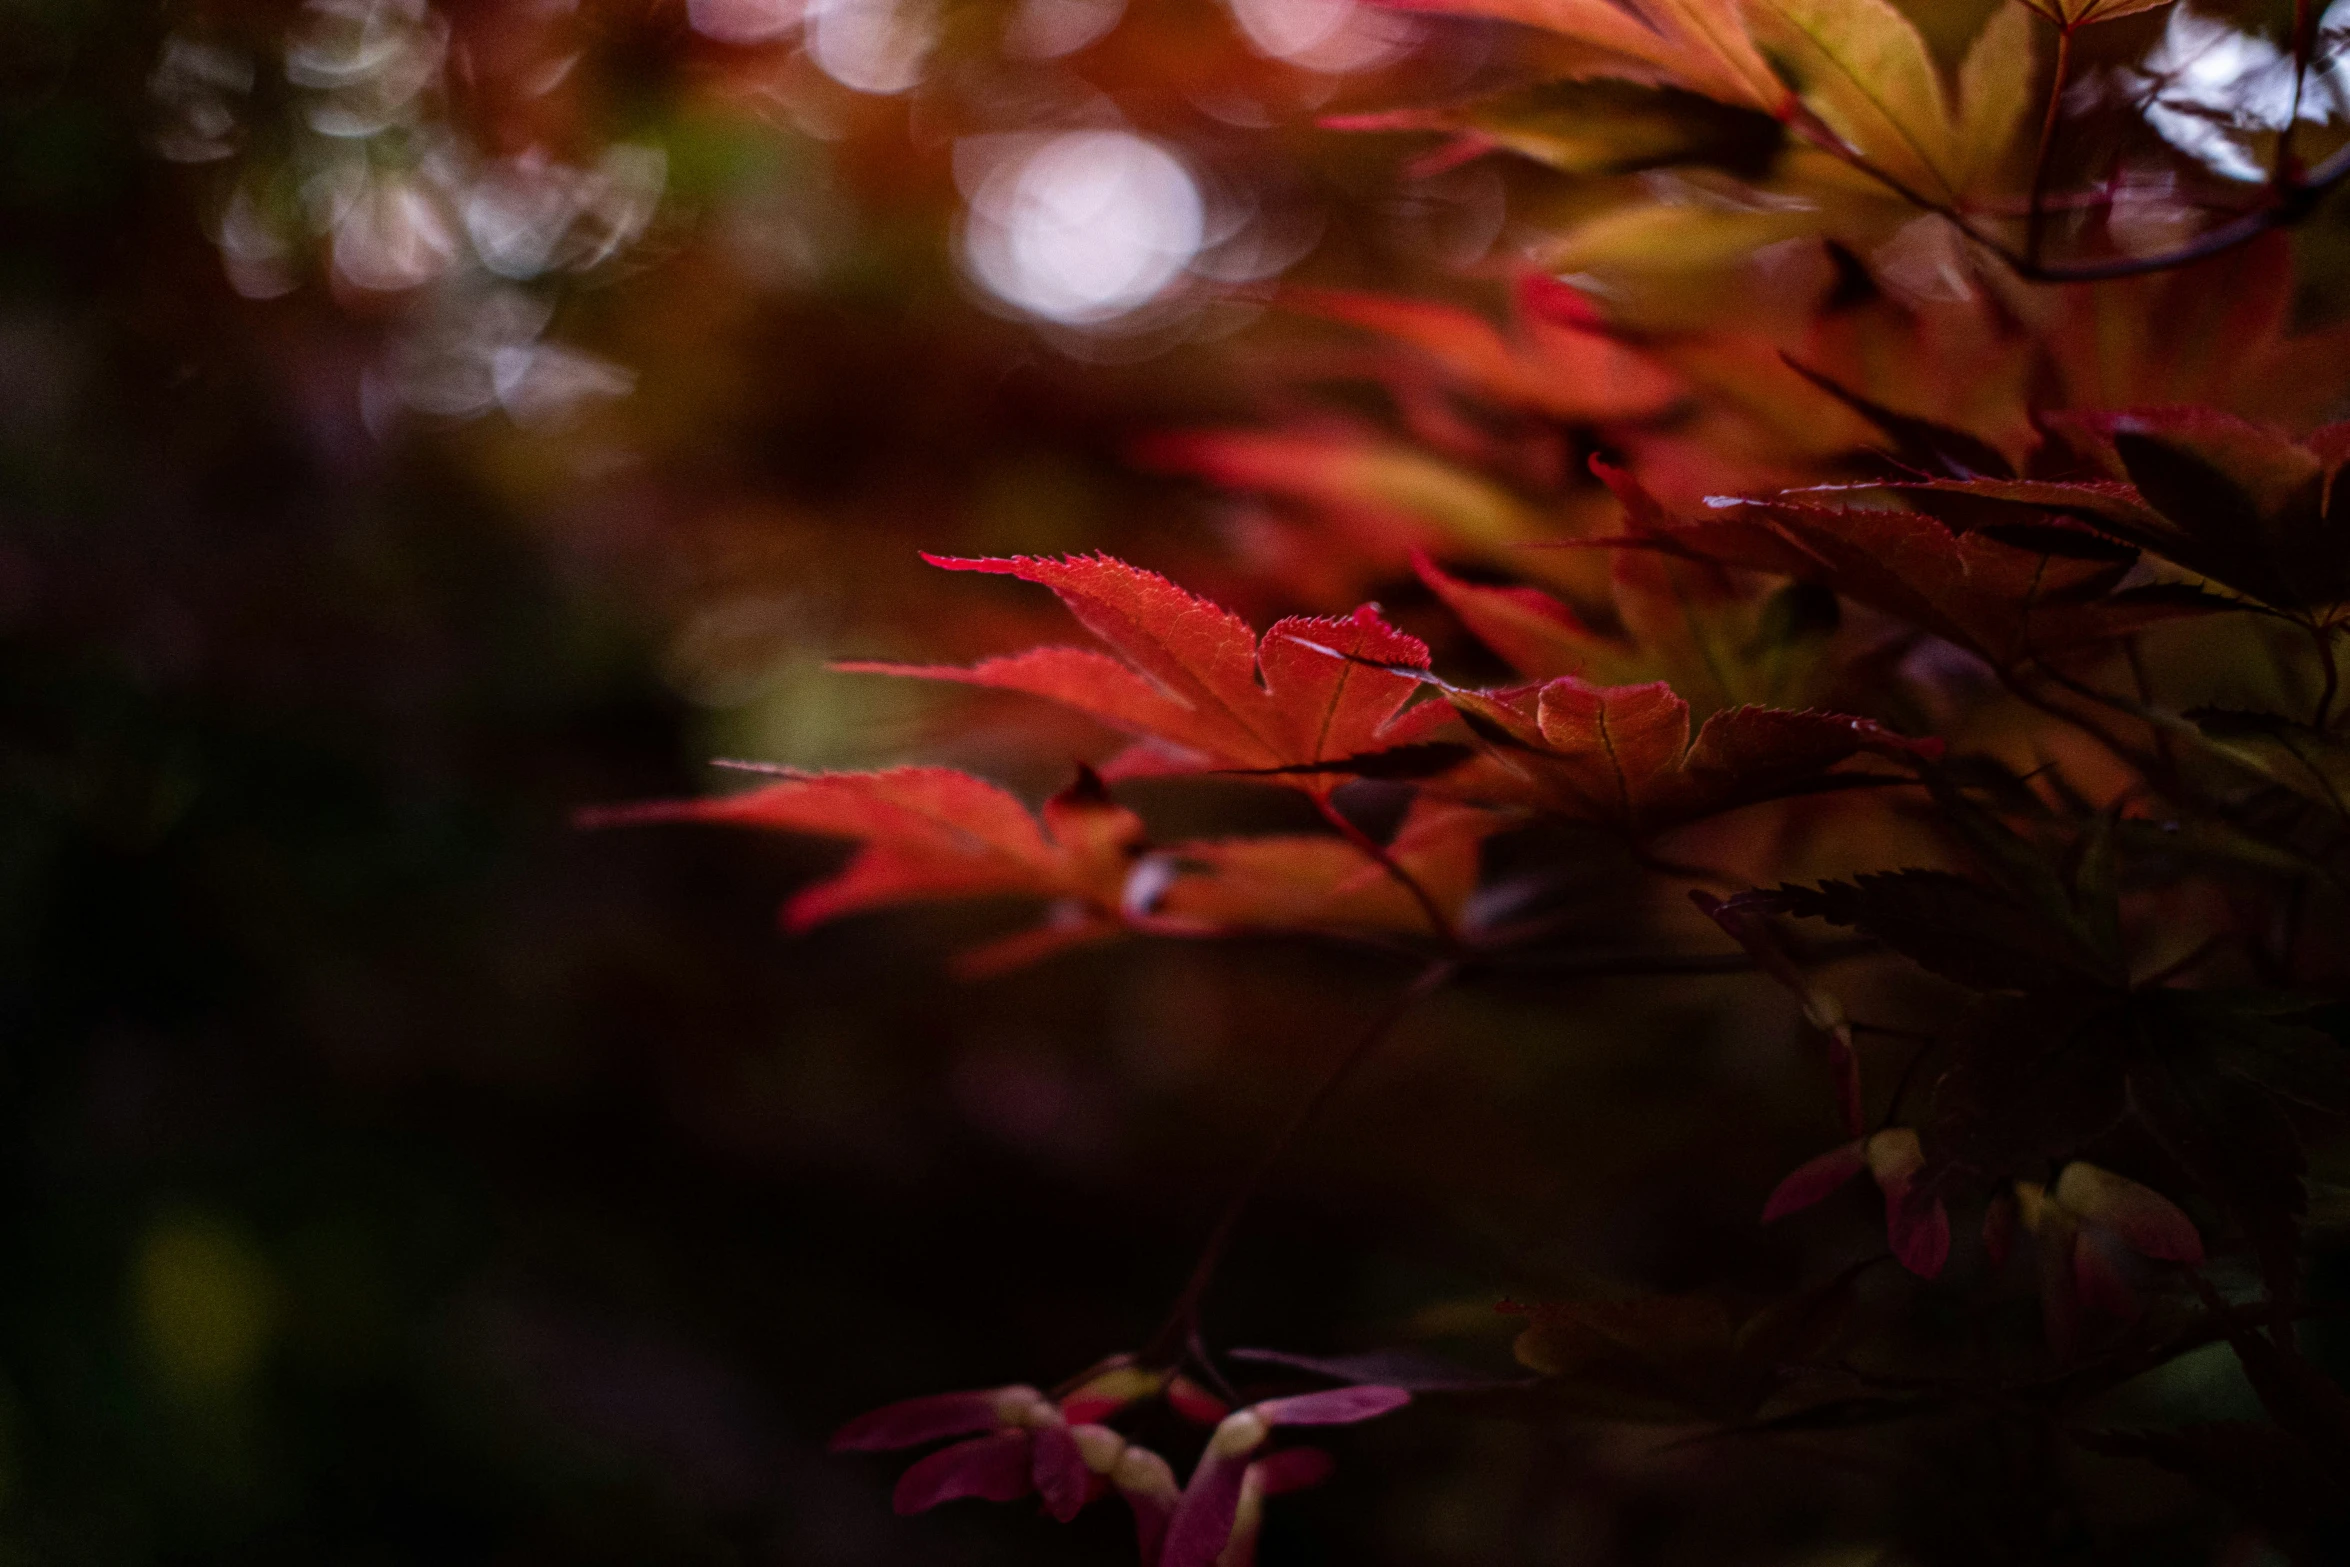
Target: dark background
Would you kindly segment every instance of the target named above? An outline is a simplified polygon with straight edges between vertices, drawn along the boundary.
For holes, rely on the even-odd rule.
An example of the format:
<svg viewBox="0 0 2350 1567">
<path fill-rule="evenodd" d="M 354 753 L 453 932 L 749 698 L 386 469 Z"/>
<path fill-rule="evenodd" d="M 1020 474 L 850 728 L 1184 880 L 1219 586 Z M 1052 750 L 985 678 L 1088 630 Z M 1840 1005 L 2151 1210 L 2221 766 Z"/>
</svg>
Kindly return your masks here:
<svg viewBox="0 0 2350 1567">
<path fill-rule="evenodd" d="M 360 388 L 399 325 L 390 306 L 318 280 L 275 300 L 233 292 L 205 232 L 215 174 L 156 156 L 152 71 L 174 27 L 272 35 L 289 8 L 6 4 L 0 11 L 0 1465 L 0 1560 L 11 1564 L 1129 1561 L 1114 1505 L 1060 1531 L 1006 1508 L 890 1516 L 891 1464 L 823 1453 L 836 1423 L 890 1398 L 1066 1375 L 1149 1336 L 1207 1227 L 1267 1137 L 1403 978 L 1393 963 L 1306 945 L 1110 949 L 969 987 L 944 975 L 953 949 L 1006 928 L 1007 910 L 907 912 L 780 936 L 776 902 L 839 858 L 822 845 L 689 831 L 575 832 L 582 805 L 704 792 L 717 753 L 832 767 L 947 759 L 1044 791 L 1105 737 L 1005 703 L 960 739 L 916 698 L 821 671 L 829 655 L 959 658 L 1068 634 L 1040 601 L 923 571 L 914 552 L 1115 547 L 1256 613 L 1199 498 L 1124 463 L 1138 431 L 1248 404 L 1209 351 L 1088 363 L 973 305 L 947 263 L 950 174 L 897 123 L 832 145 L 710 117 L 695 98 L 716 63 L 668 8 L 590 7 L 593 115 L 664 144 L 682 217 L 609 281 L 564 295 L 559 320 L 637 375 L 635 392 L 557 430 L 489 418 L 364 421 Z M 1752 1223 L 1769 1184 L 1832 1137 L 1785 999 L 1737 980 L 1565 987 L 1526 979 L 1443 999 L 1411 1024 L 1271 1184 L 1208 1315 L 1218 1340 L 1330 1353 L 1411 1335 L 1506 1366 L 1505 1292 L 1690 1288 L 1729 1272 L 1770 1287 L 1806 1266 Z M 1882 1474 L 1795 1448 L 1646 1453 L 1641 1439 L 1434 1408 L 1341 1437 L 1339 1478 L 1274 1510 L 1272 1562 L 1813 1561 L 1893 1533 L 1989 1561 L 2004 1505 L 2032 1518 L 2051 1455 L 2019 1451 L 1998 1474 L 1946 1470 L 1930 1435 Z M 859 238 L 822 273 L 779 288 L 725 270 L 692 220 L 766 179 L 855 210 Z M 1272 136 L 1251 151 L 1325 193 L 1330 266 L 1354 280 L 1410 269 L 1374 237 L 1448 222 L 1389 202 L 1370 166 Z M 1172 828 L 1297 825 L 1281 801 L 1139 788 L 1134 801 Z M 2251 1413 L 2223 1354 L 2187 1363 L 2139 1412 Z M 2156 1561 L 2178 1496 L 2118 1470 L 2098 1480 Z M 1215 78 L 1230 36 L 1125 67 Z M 1862 1194 L 1846 1239 L 1873 1248 Z"/>
<path fill-rule="evenodd" d="M 672 678 L 679 609 L 734 572 L 774 572 L 836 606 L 824 652 L 920 650 L 857 620 L 856 598 L 914 578 L 917 545 L 1054 544 L 1056 495 L 1109 510 L 1138 371 L 1079 368 L 955 300 L 935 257 L 803 295 L 743 299 L 726 330 L 687 327 L 635 356 L 648 382 L 614 419 L 687 423 L 661 379 L 740 371 L 758 385 L 616 487 L 545 479 L 528 433 L 449 422 L 364 429 L 354 392 L 381 323 L 316 286 L 272 302 L 233 294 L 199 222 L 204 175 L 153 156 L 146 85 L 168 19 L 137 6 L 8 11 L 0 185 L 0 1140 L 0 1556 L 28 1563 L 1117 1560 L 1131 1549 L 1109 1507 L 1067 1532 L 972 1508 L 908 1523 L 887 1513 L 887 1466 L 824 1456 L 822 1436 L 849 1413 L 917 1391 L 1059 1377 L 1146 1335 L 1238 1171 L 1355 1021 L 1322 987 L 1338 977 L 1374 1011 L 1386 970 L 1318 952 L 1109 954 L 969 990 L 941 978 L 944 954 L 992 914 L 857 921 L 793 942 L 773 928 L 779 896 L 836 858 L 822 847 L 680 832 L 580 835 L 567 822 L 582 804 L 702 790 L 719 723 Z M 1226 1315 L 1239 1333 L 1327 1349 L 1343 1312 L 1402 1313 L 1463 1284 L 1413 1233 L 1412 1168 L 1476 1145 L 1420 1098 L 1402 1152 L 1340 1138 L 1244 1240 Z M 693 260 L 674 258 L 579 312 L 621 339 L 694 293 Z M 1378 1489 L 1358 1475 L 1277 1524 L 1308 1561 Z M 753 522 L 671 538 L 683 513 L 804 507 L 775 567 Z"/>
</svg>

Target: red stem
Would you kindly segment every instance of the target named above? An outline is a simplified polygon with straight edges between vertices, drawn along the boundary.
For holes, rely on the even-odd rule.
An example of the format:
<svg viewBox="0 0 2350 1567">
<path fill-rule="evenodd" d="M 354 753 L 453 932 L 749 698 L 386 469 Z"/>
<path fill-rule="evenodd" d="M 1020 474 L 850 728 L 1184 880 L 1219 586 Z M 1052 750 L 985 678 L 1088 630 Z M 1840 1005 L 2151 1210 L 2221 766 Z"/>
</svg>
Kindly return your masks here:
<svg viewBox="0 0 2350 1567">
<path fill-rule="evenodd" d="M 1433 933 L 1448 949 L 1459 950 L 1459 938 L 1450 920 L 1425 886 L 1398 861 L 1387 846 L 1380 843 L 1345 816 L 1325 794 L 1315 793 L 1311 797 L 1324 819 L 1352 845 L 1379 864 L 1413 899 L 1430 925 Z"/>
<path fill-rule="evenodd" d="M 2046 186 L 2052 151 L 2059 123 L 2062 100 L 2070 77 L 2073 27 L 2060 24 L 2055 68 L 2039 138 L 2031 182 L 2025 256 L 2031 266 L 2038 267 L 2042 255 L 2046 216 Z"/>
</svg>

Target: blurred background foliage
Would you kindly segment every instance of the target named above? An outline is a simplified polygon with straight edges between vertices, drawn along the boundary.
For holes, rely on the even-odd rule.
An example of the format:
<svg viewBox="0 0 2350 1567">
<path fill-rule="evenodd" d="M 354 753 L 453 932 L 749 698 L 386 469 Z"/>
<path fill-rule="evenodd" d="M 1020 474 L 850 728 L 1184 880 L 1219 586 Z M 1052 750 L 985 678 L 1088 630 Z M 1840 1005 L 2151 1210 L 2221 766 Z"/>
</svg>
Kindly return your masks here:
<svg viewBox="0 0 2350 1567">
<path fill-rule="evenodd" d="M 0 1556 L 22 1563 L 1095 1560 L 1127 1548 L 1108 1524 L 1048 1542 L 953 1516 L 908 1530 L 887 1513 L 885 1476 L 820 1454 L 834 1423 L 884 1396 L 1044 1367 L 1143 1332 L 1235 1167 L 1317 1064 L 1324 955 L 1125 954 L 967 992 L 936 974 L 952 932 L 848 926 L 786 946 L 772 926 L 778 892 L 826 863 L 825 848 L 573 833 L 581 804 L 703 788 L 713 752 L 853 765 L 920 743 L 922 712 L 901 688 L 822 673 L 833 654 L 974 651 L 991 628 L 942 611 L 915 550 L 1125 547 L 1203 553 L 1192 506 L 1121 462 L 1132 432 L 1177 412 L 1237 405 L 1176 328 L 1096 364 L 978 307 L 953 267 L 951 136 L 909 122 L 960 106 L 842 89 L 793 46 L 714 43 L 680 6 L 11 5 L 0 13 L 0 878 L 9 1283 L 0 1296 Z M 1247 1252 L 1276 1265 L 1231 1308 L 1306 1341 L 1363 1295 L 1402 1311 L 1444 1275 L 1345 1194 L 1411 1185 L 1402 1145 L 1375 1161 L 1331 1148 L 1329 1189 L 1276 1203 Z M 441 234 L 404 232 L 396 182 L 434 159 L 471 166 L 534 148 L 574 169 L 618 168 L 576 251 L 500 278 Z M 1235 87 L 1273 71 L 1208 8 L 1168 13 L 1118 70 L 1184 109 L 1183 77 Z M 353 134 L 319 103 L 374 90 L 357 68 L 288 81 L 288 41 L 337 27 L 378 32 L 342 50 L 388 76 L 421 32 L 439 78 Z M 1221 134 L 1234 160 L 1345 200 L 1371 180 L 1265 118 Z M 379 212 L 306 227 L 302 183 L 347 176 L 354 146 Z M 485 361 L 552 341 L 567 355 L 535 403 Z M 1477 1144 L 1427 1124 L 1421 1169 Z"/>
<path fill-rule="evenodd" d="M 903 1393 L 1051 1376 L 1146 1333 L 1237 1172 L 1384 993 L 1388 964 L 1313 947 L 1114 949 L 968 988 L 939 971 L 985 910 L 848 922 L 787 943 L 772 928 L 777 894 L 836 859 L 814 844 L 572 832 L 580 805 L 704 790 L 712 754 L 848 767 L 916 755 L 1047 787 L 1100 737 L 1006 703 L 982 732 L 937 723 L 956 698 L 823 671 L 833 656 L 963 659 L 1058 626 L 1032 601 L 932 578 L 915 553 L 1116 548 L 1258 616 L 1357 587 L 1235 567 L 1266 518 L 1137 468 L 1133 443 L 1154 429 L 1283 413 L 1331 341 L 1263 317 L 1272 277 L 1447 292 L 1554 190 L 1515 164 L 1398 170 L 1423 144 L 1315 130 L 1316 116 L 1471 92 L 1516 44 L 1330 0 L 1021 0 L 1020 6 L 776 0 L 5 1 L 0 7 L 0 1031 L 7 1189 L 0 1238 L 0 1560 L 28 1563 L 918 1562 L 1123 1559 L 1121 1520 L 1040 1532 L 991 1515 L 891 1519 L 883 1473 L 821 1454 L 840 1417 Z M 1506 1355 L 1493 1281 L 1539 1293 L 1598 1276 L 1669 1290 L 1731 1267 L 1785 1271 L 1752 1225 L 1755 1195 L 1818 1140 L 1790 1008 L 1730 981 L 1560 986 L 1531 979 L 1452 998 L 1407 1032 L 1258 1212 L 1214 1312 L 1227 1338 L 1317 1352 L 1411 1331 Z M 1884 1527 L 1834 1467 L 1745 1450 L 1648 1461 L 1465 1416 L 1435 1415 L 1358 1439 L 1381 1453 L 1273 1518 L 1274 1561 L 1566 1561 L 1610 1547 L 1660 1560 L 1829 1560 Z M 1167 251 L 1043 276 L 987 225 L 989 180 L 1017 179 L 1043 131 L 1125 137 L 1093 149 L 1181 148 Z M 1921 7 L 1953 50 L 1989 6 Z M 1175 823 L 1210 806 L 1141 789 L 1143 807 Z M 1216 819 L 1289 820 L 1238 789 Z M 2339 252 L 2330 214 L 2303 244 Z"/>
</svg>

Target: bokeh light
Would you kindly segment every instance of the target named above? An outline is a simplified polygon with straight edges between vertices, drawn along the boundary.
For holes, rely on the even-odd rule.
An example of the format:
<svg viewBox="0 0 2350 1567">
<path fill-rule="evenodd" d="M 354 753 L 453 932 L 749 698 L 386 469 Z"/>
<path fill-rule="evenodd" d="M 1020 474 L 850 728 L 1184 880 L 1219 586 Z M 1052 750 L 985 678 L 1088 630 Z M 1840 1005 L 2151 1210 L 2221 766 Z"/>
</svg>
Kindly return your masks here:
<svg viewBox="0 0 2350 1567">
<path fill-rule="evenodd" d="M 963 250 L 972 273 L 999 299 L 1034 316 L 1069 325 L 1098 325 L 1130 314 L 1162 296 L 1184 276 L 1205 235 L 1205 208 L 1199 185 L 1177 156 L 1157 143 L 1124 130 L 1075 131 L 1041 141 L 996 162 L 977 187 Z"/>
<path fill-rule="evenodd" d="M 1314 71 L 1334 74 L 1370 69 L 1395 59 L 1408 48 L 1415 33 L 1408 19 L 1361 5 L 1354 0 L 1228 0 L 1234 20 L 1249 43 L 1262 54 Z"/>
<path fill-rule="evenodd" d="M 807 51 L 824 72 L 843 85 L 867 94 L 892 94 L 907 91 L 920 83 L 937 37 L 937 20 L 924 0 L 819 0 L 809 9 Z"/>
</svg>

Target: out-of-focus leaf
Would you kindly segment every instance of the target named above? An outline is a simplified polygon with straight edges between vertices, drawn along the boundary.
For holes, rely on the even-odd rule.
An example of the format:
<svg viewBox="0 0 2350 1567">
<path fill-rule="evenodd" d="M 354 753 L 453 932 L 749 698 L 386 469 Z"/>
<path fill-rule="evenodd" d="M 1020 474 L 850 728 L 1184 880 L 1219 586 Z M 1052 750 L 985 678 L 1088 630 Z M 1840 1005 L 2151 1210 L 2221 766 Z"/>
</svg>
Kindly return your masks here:
<svg viewBox="0 0 2350 1567">
<path fill-rule="evenodd" d="M 1958 140 L 1958 129 L 1940 73 L 1912 22 L 1885 0 L 1751 0 L 1745 10 L 1757 42 L 1813 113 L 1846 144 L 1909 190 L 1937 203 L 1956 201 L 1965 189 L 1968 154 Z"/>
<path fill-rule="evenodd" d="M 1962 157 L 1962 189 L 1971 195 L 1996 190 L 2004 165 L 2032 114 L 2036 29 L 2020 8 L 2002 4 L 1996 9 L 1968 51 L 1960 71 L 1956 143 Z"/>
<path fill-rule="evenodd" d="M 1783 127 L 1771 116 L 1682 90 L 1604 79 L 1547 81 L 1447 107 L 1331 118 L 1323 123 L 1339 129 L 1441 131 L 1472 136 L 1569 174 L 1601 176 L 1682 164 L 1708 164 L 1754 179 L 1768 171 L 1780 148 Z"/>
<path fill-rule="evenodd" d="M 2305 445 L 2278 431 L 2206 408 L 2153 408 L 2106 414 L 2073 414 L 2054 422 L 2102 465 L 2109 481 L 2131 485 L 2144 510 L 2107 515 L 2121 536 L 2207 578 L 2284 610 L 2328 605 L 2350 598 L 2350 509 L 2333 481 L 2344 455 L 2331 431 L 2320 430 Z"/>
<path fill-rule="evenodd" d="M 1571 1396 L 1617 1418 L 1684 1418 L 1693 1411 L 1733 1417 L 1751 1407 L 1752 1391 L 1736 1363 L 1736 1341 L 1731 1317 L 1722 1302 L 1709 1296 L 1685 1295 L 1541 1302 L 1527 1310 L 1532 1319 L 1513 1348 L 1521 1364 L 1559 1382 Z"/>
<path fill-rule="evenodd" d="M 1620 551 L 1611 565 L 1608 583 L 1618 632 L 1597 631 L 1565 604 L 1538 589 L 1474 584 L 1447 573 L 1423 556 L 1414 559 L 1420 578 L 1484 644 L 1527 678 L 1546 679 L 1572 675 L 1602 685 L 1627 685 L 1663 679 L 1688 700 L 1699 718 L 1741 703 L 1775 703 L 1809 694 L 1835 620 L 1832 596 L 1824 618 L 1811 606 L 1735 581 L 1718 565 L 1643 551 Z"/>
<path fill-rule="evenodd" d="M 1437 302 L 1361 292 L 1293 288 L 1278 296 L 1284 306 L 1373 332 L 1419 352 L 1452 374 L 1465 389 L 1498 403 L 1570 422 L 1603 422 L 1657 416 L 1682 395 L 1681 382 L 1652 356 L 1595 328 L 1595 322 L 1571 327 L 1553 322 L 1509 335 L 1480 315 Z M 1169 466 L 1207 474 L 1234 486 L 1281 491 L 1238 436 L 1222 437 L 1222 445 L 1185 447 L 1178 435 L 1145 448 Z"/>
<path fill-rule="evenodd" d="M 2336 413 L 2338 367 L 2350 342 L 2340 324 L 2291 336 L 2298 275 L 2289 231 L 2278 229 L 2202 262 L 2137 278 L 2034 292 L 2046 369 L 2058 379 L 2051 400 L 2058 408 L 2120 410 L 2169 405 L 2204 405 L 2299 429 Z"/>
<path fill-rule="evenodd" d="M 2003 452 L 1978 436 L 1917 415 L 1906 414 L 1858 394 L 1790 356 L 1783 356 L 1790 368 L 1877 426 L 1893 442 L 1892 457 L 1915 471 L 1956 479 L 2013 477 L 2014 466 Z"/>
<path fill-rule="evenodd" d="M 2109 598 L 2120 574 L 2110 562 L 2021 549 L 1975 532 L 1959 534 L 1937 519 L 1917 513 L 1779 501 L 1724 503 L 1710 519 L 1679 523 L 1634 545 L 1682 551 L 1738 567 L 1809 579 L 1971 649 L 1996 666 L 2009 667 L 2031 653 L 2087 645 L 2194 612 L 2193 605 Z"/>
<path fill-rule="evenodd" d="M 1738 263 L 1769 244 L 1817 232 L 1821 222 L 1811 206 L 1739 206 L 1725 202 L 1693 201 L 1684 203 L 1637 202 L 1618 207 L 1576 225 L 1557 237 L 1539 242 L 1530 253 L 1540 265 L 1557 272 L 1661 274 L 1710 272 Z"/>
<path fill-rule="evenodd" d="M 2144 1257 L 2198 1265 L 2205 1259 L 2200 1235 L 2182 1210 L 2153 1189 L 2084 1161 L 2073 1161 L 2062 1170 L 2051 1196 L 2080 1219 L 2111 1231 Z"/>
<path fill-rule="evenodd" d="M 1861 1137 L 1806 1162 L 1781 1181 L 1765 1204 L 1761 1217 L 1767 1223 L 1814 1205 L 1845 1184 L 1862 1169 L 1868 1169 L 1883 1196 L 1888 1237 L 1894 1255 L 1907 1270 L 1923 1278 L 1936 1278 L 1947 1261 L 1951 1233 L 1947 1209 L 1938 1190 L 1919 1176 L 1929 1168 L 1918 1133 L 1896 1126 Z"/>
<path fill-rule="evenodd" d="M 1169 851 L 1169 863 L 1179 872 L 1149 910 L 1161 919 L 1226 929 L 1369 930 L 1426 933 L 1429 919 L 1416 898 L 1387 867 L 1345 839 L 1334 836 L 1277 836 L 1188 842 Z M 1492 813 L 1425 797 L 1415 802 L 1386 851 L 1451 920 L 1457 920 L 1477 882 L 1480 843 L 1507 820 Z"/>
<path fill-rule="evenodd" d="M 1752 44 L 1735 0 L 1649 0 L 1638 13 L 1607 0 L 1387 0 L 1402 9 L 1512 21 L 1562 35 L 1624 58 L 1691 90 L 1722 101 L 1776 113 L 1786 100 L 1786 90 Z"/>
<path fill-rule="evenodd" d="M 1569 607 L 1548 593 L 1530 587 L 1474 584 L 1446 572 L 1423 552 L 1414 556 L 1414 570 L 1424 583 L 1477 638 L 1521 675 L 1537 680 L 1589 673 L 1596 649 L 1601 657 L 1622 648 L 1621 642 L 1589 627 Z"/>
<path fill-rule="evenodd" d="M 1430 544 L 1496 549 L 1551 533 L 1536 509 L 1474 471 L 1407 446 L 1358 433 L 1330 431 L 1272 431 L 1236 429 L 1161 434 L 1140 444 L 1136 456 L 1146 465 L 1163 471 L 1193 474 L 1225 488 L 1267 494 L 1340 513 L 1356 512 L 1394 521 L 1407 538 Z"/>
<path fill-rule="evenodd" d="M 2186 714 L 2209 740 L 2265 777 L 2325 807 L 2339 817 L 2350 819 L 2350 743 L 2336 735 L 2272 713 L 2202 709 Z"/>
<path fill-rule="evenodd" d="M 2338 1476 L 2350 1462 L 2350 1395 L 2294 1348 L 2237 1320 L 2227 1324 L 2227 1337 L 2246 1376 L 2277 1426 L 2299 1438 L 2311 1454 Z"/>
</svg>

